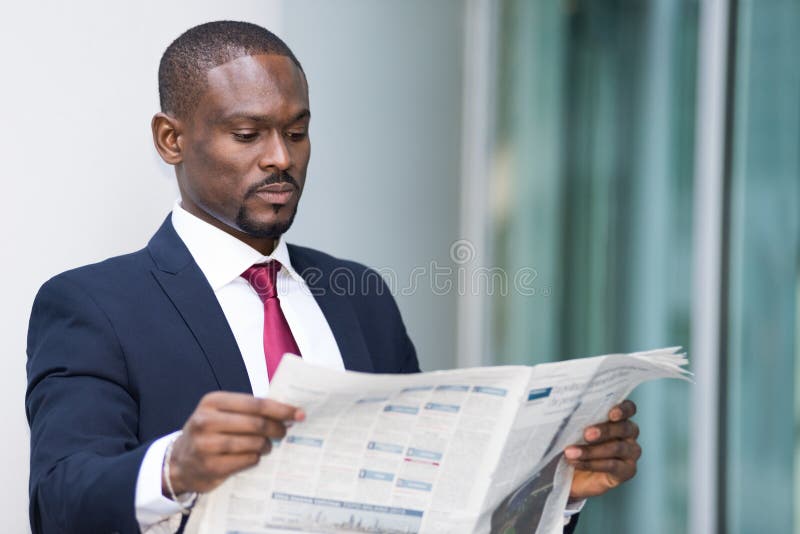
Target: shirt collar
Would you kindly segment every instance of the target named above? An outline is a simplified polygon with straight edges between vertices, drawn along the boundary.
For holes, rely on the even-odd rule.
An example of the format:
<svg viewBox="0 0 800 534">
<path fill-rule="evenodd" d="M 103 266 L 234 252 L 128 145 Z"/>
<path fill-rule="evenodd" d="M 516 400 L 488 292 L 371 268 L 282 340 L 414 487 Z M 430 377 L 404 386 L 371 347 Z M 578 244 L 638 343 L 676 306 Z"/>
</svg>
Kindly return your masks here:
<svg viewBox="0 0 800 534">
<path fill-rule="evenodd" d="M 305 286 L 305 281 L 292 267 L 286 243 L 282 236 L 278 241 L 271 255 L 266 256 L 238 239 L 188 212 L 180 204 L 180 200 L 176 200 L 172 212 L 171 220 L 176 232 L 188 249 L 215 292 L 236 279 L 251 265 L 277 260 L 283 267 L 281 272 L 286 272 L 291 278 Z"/>
</svg>

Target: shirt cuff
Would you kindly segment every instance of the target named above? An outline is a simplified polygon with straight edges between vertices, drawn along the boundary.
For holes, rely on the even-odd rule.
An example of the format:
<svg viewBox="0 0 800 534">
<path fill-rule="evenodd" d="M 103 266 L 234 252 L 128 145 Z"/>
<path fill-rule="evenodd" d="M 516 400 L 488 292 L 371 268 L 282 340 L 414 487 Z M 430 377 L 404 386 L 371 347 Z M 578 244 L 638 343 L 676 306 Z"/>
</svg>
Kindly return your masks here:
<svg viewBox="0 0 800 534">
<path fill-rule="evenodd" d="M 142 532 L 145 532 L 161 522 L 180 523 L 181 513 L 181 505 L 165 497 L 162 492 L 162 472 L 165 453 L 168 445 L 180 435 L 182 431 L 177 431 L 171 434 L 159 438 L 150 445 L 141 464 L 137 480 L 135 496 L 135 508 L 136 518 Z"/>
<path fill-rule="evenodd" d="M 564 515 L 564 524 L 565 526 L 569 524 L 571 520 L 572 516 L 576 515 L 581 512 L 586 503 L 586 499 L 582 499 L 580 500 L 572 501 L 568 501 L 565 507 L 563 515 Z"/>
</svg>

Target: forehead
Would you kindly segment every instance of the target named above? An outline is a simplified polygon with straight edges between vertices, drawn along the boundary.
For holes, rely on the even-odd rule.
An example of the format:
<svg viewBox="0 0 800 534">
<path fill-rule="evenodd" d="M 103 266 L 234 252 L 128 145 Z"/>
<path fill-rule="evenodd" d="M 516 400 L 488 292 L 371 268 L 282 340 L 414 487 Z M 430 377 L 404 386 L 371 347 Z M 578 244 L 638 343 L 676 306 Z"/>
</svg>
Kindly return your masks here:
<svg viewBox="0 0 800 534">
<path fill-rule="evenodd" d="M 308 109 L 308 94 L 306 82 L 302 71 L 286 56 L 261 54 L 252 56 L 243 56 L 218 66 L 207 72 L 207 88 L 198 104 L 197 111 L 212 121 L 237 113 L 271 116 L 278 120 L 285 117 L 292 117 L 303 111 Z"/>
</svg>

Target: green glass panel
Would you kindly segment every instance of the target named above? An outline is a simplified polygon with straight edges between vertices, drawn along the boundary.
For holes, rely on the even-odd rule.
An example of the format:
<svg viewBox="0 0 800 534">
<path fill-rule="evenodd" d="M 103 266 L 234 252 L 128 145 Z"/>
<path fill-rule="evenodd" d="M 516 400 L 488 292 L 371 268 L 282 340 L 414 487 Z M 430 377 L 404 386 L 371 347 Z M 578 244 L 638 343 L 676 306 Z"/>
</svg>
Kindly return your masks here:
<svg viewBox="0 0 800 534">
<path fill-rule="evenodd" d="M 800 67 L 797 55 L 800 48 L 800 2 L 789 0 L 751 0 L 738 2 L 733 118 L 732 169 L 730 184 L 727 319 L 724 356 L 727 363 L 726 407 L 723 476 L 723 530 L 732 534 L 760 532 L 791 532 L 794 527 L 795 463 L 798 423 L 796 414 L 797 302 L 798 259 L 800 255 Z"/>
<path fill-rule="evenodd" d="M 493 296 L 491 338 L 496 363 L 535 363 L 561 358 L 641 349 L 673 344 L 688 346 L 691 287 L 691 223 L 698 8 L 695 1 L 545 1 L 503 0 L 501 12 L 498 101 L 492 226 L 495 264 L 513 272 L 525 266 L 536 268 L 539 293 L 530 296 L 512 292 L 506 297 Z M 613 534 L 647 532 L 670 534 L 686 531 L 688 419 L 688 385 L 680 383 L 660 383 L 645 386 L 637 394 L 645 453 L 636 480 L 588 504 L 578 531 Z"/>
</svg>

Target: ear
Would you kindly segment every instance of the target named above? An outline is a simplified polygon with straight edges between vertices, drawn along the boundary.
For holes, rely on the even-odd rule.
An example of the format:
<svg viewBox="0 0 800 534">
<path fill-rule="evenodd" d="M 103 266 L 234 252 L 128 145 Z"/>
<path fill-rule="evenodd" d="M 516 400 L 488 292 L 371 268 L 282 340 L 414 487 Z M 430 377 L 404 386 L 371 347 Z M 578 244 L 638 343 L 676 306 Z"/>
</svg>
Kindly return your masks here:
<svg viewBox="0 0 800 534">
<path fill-rule="evenodd" d="M 182 124 L 180 120 L 162 112 L 154 114 L 151 124 L 151 128 L 155 147 L 161 157 L 167 164 L 176 165 L 182 161 Z"/>
</svg>

